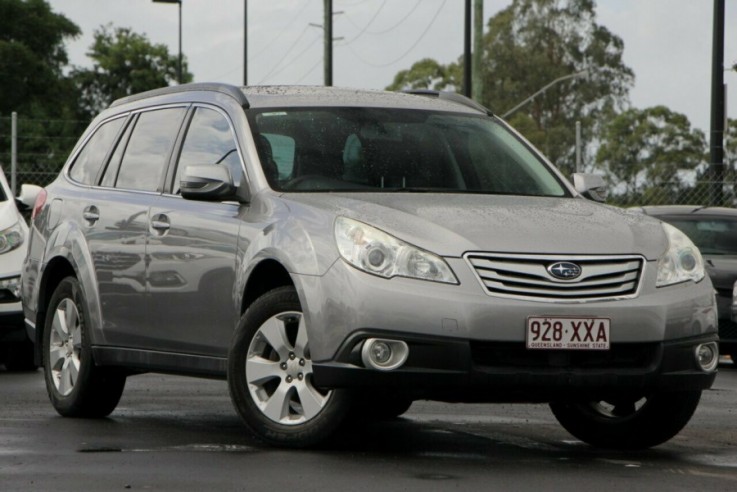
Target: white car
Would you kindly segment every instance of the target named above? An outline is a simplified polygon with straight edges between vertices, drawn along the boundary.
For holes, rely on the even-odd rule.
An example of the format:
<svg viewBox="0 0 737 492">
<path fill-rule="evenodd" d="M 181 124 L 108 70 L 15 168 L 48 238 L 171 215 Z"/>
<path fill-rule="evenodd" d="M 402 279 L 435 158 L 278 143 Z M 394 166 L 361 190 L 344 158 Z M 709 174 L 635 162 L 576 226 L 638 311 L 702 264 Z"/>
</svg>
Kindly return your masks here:
<svg viewBox="0 0 737 492">
<path fill-rule="evenodd" d="M 31 370 L 37 367 L 33 359 L 33 344 L 25 331 L 20 295 L 20 274 L 22 263 L 26 254 L 26 239 L 28 235 L 28 227 L 24 218 L 19 211 L 14 197 L 1 167 L 0 168 L 0 364 L 4 364 L 8 370 Z M 22 197 L 36 196 L 38 187 L 31 185 L 23 185 Z M 33 203 L 28 204 L 29 199 L 19 198 L 23 205 L 33 206 Z"/>
</svg>

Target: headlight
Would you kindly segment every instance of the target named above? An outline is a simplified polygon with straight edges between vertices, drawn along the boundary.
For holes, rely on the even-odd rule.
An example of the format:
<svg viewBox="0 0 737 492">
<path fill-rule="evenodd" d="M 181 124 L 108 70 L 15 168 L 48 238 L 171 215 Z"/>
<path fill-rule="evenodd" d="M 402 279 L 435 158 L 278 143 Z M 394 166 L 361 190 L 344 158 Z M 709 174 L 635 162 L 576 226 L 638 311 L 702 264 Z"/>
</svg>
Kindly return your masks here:
<svg viewBox="0 0 737 492">
<path fill-rule="evenodd" d="M 24 237 L 23 231 L 19 223 L 18 223 L 0 232 L 0 254 L 8 252 L 18 247 L 23 243 Z"/>
<path fill-rule="evenodd" d="M 432 281 L 457 284 L 457 280 L 450 268 L 443 259 L 438 256 L 410 245 L 378 229 L 357 221 L 340 216 L 335 223 L 335 236 L 338 249 L 342 257 L 349 263 L 360 270 L 386 278 L 401 276 Z"/>
<path fill-rule="evenodd" d="M 659 259 L 656 286 L 661 287 L 690 280 L 697 282 L 703 279 L 705 275 L 703 259 L 698 249 L 686 235 L 676 228 L 664 222 L 662 225 L 668 239 L 669 247 L 663 256 Z"/>
</svg>

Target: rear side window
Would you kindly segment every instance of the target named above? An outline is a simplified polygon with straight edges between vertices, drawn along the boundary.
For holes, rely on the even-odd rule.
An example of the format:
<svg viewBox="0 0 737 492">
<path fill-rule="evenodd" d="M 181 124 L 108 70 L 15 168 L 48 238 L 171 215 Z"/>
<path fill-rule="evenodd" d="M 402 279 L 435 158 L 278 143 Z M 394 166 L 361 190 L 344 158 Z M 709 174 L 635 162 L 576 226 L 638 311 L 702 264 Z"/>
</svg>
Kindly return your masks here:
<svg viewBox="0 0 737 492">
<path fill-rule="evenodd" d="M 173 188 L 175 194 L 179 194 L 179 182 L 183 169 L 188 165 L 223 165 L 229 168 L 231 176 L 236 184 L 240 184 L 243 173 L 241 163 L 236 144 L 228 119 L 219 112 L 208 108 L 198 107 L 193 117 L 183 144 Z"/>
<path fill-rule="evenodd" d="M 90 185 L 95 184 L 95 180 L 100 169 L 109 150 L 125 119 L 122 117 L 102 124 L 87 142 L 82 150 L 78 155 L 73 163 L 69 173 L 70 178 L 79 183 Z"/>
<path fill-rule="evenodd" d="M 186 112 L 186 108 L 168 108 L 141 113 L 131 135 L 123 155 L 115 186 L 117 188 L 147 191 L 156 191 L 159 184 L 184 116 Z"/>
</svg>

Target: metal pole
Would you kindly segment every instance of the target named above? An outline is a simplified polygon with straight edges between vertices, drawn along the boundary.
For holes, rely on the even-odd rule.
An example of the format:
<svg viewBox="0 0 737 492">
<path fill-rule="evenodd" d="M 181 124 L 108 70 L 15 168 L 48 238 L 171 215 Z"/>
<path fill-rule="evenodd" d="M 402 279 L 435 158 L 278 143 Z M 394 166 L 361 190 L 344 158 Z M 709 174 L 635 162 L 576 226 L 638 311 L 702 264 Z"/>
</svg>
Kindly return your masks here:
<svg viewBox="0 0 737 492">
<path fill-rule="evenodd" d="M 179 39 L 178 41 L 179 45 L 178 64 L 178 82 L 180 85 L 183 83 L 182 62 L 182 2 L 183 1 L 179 0 L 178 4 L 179 22 L 178 35 Z"/>
<path fill-rule="evenodd" d="M 324 0 L 324 86 L 333 86 L 332 67 L 332 49 L 333 27 L 332 19 L 333 13 L 332 4 L 332 0 Z"/>
<path fill-rule="evenodd" d="M 472 97 L 472 91 L 471 80 L 472 76 L 471 43 L 471 0 L 465 0 L 465 7 L 464 38 L 464 69 L 463 90 L 463 94 L 468 97 Z"/>
<path fill-rule="evenodd" d="M 579 72 L 560 77 L 554 80 L 506 112 L 500 117 L 505 118 L 507 117 L 519 109 L 539 95 L 543 93 L 548 89 L 560 82 L 570 79 L 582 76 L 588 73 L 587 69 Z"/>
<path fill-rule="evenodd" d="M 244 47 L 243 51 L 244 55 L 243 66 L 244 66 L 243 73 L 243 85 L 246 86 L 248 85 L 248 0 L 244 0 Z"/>
<path fill-rule="evenodd" d="M 483 75 L 482 71 L 483 51 L 483 0 L 474 0 L 473 22 L 474 26 L 473 28 L 472 79 L 472 91 L 475 101 L 482 102 L 483 96 Z"/>
<path fill-rule="evenodd" d="M 724 36 L 725 4 L 724 0 L 714 0 L 713 46 L 712 61 L 711 114 L 710 143 L 710 154 L 712 181 L 712 205 L 720 205 L 722 201 L 722 183 L 724 179 L 724 151 L 723 147 L 725 110 L 723 65 L 724 55 Z"/>
<path fill-rule="evenodd" d="M 11 190 L 14 197 L 16 196 L 17 176 L 17 112 L 12 112 L 11 115 Z"/>
<path fill-rule="evenodd" d="M 576 138 L 576 172 L 580 173 L 582 170 L 581 135 L 581 122 L 577 120 L 575 124 Z"/>
</svg>

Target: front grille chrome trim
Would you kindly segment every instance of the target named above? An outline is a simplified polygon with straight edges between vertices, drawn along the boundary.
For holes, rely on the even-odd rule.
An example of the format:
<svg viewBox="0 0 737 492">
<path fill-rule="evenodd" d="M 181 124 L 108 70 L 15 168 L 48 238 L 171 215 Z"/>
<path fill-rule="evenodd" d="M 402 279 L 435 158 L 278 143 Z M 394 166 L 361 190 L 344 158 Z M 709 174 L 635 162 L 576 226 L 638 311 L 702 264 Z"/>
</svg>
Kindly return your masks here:
<svg viewBox="0 0 737 492">
<path fill-rule="evenodd" d="M 464 258 L 485 291 L 489 296 L 547 302 L 558 302 L 579 303 L 636 298 L 639 294 L 646 262 L 644 257 L 636 255 L 528 255 L 480 252 L 467 252 Z M 582 274 L 573 280 L 557 279 L 547 271 L 547 266 L 557 262 L 570 262 L 582 266 Z"/>
</svg>

